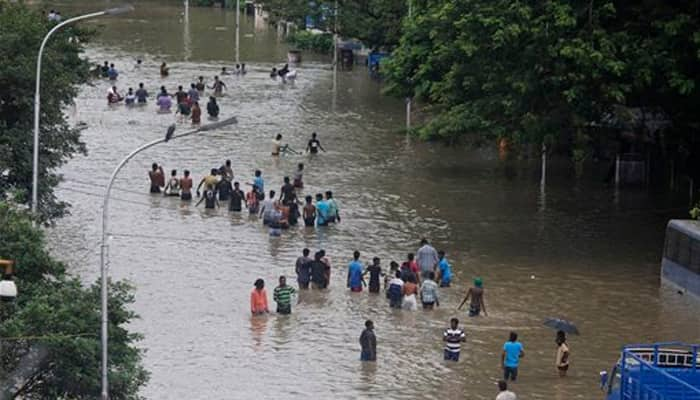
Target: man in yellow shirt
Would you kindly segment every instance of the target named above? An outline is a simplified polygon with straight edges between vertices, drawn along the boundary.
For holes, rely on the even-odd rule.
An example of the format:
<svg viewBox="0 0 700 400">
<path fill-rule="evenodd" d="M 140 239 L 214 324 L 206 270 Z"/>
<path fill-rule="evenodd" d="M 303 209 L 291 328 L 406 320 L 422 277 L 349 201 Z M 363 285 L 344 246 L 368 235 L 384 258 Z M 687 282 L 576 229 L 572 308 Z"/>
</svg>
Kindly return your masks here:
<svg viewBox="0 0 700 400">
<path fill-rule="evenodd" d="M 210 174 L 204 177 L 200 182 L 196 190 L 197 197 L 201 196 L 200 191 L 201 186 L 205 184 L 205 190 L 210 190 L 214 191 L 216 188 L 219 181 L 217 177 L 218 172 L 215 168 L 210 170 Z"/>
</svg>

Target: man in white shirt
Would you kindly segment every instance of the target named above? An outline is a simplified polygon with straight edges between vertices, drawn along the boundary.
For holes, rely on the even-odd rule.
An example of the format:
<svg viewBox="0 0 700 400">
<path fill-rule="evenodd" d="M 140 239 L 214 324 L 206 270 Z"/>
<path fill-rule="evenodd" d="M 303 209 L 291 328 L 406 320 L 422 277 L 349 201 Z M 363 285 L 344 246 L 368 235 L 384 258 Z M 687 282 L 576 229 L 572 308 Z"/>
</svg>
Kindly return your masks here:
<svg viewBox="0 0 700 400">
<path fill-rule="evenodd" d="M 507 390 L 507 384 L 505 381 L 501 380 L 498 383 L 499 390 L 499 394 L 497 395 L 496 400 L 517 400 L 517 397 L 515 393 L 511 391 Z"/>
</svg>

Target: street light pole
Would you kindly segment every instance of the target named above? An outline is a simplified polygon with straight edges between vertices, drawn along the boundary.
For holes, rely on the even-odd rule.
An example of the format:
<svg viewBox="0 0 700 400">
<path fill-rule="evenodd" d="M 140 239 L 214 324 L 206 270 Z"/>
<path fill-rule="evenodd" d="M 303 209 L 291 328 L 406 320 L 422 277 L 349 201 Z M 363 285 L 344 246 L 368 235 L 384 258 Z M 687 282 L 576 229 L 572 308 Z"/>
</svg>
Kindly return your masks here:
<svg viewBox="0 0 700 400">
<path fill-rule="evenodd" d="M 102 215 L 101 246 L 100 262 L 101 282 L 101 336 L 102 356 L 101 371 L 102 383 L 101 400 L 109 400 L 108 365 L 108 279 L 106 268 L 107 242 L 108 213 L 110 192 L 114 181 L 117 175 L 124 165 L 137 154 L 160 143 L 164 143 L 172 139 L 184 137 L 200 132 L 209 131 L 233 124 L 238 121 L 234 116 L 225 120 L 205 125 L 195 129 L 179 134 L 174 135 L 175 125 L 171 125 L 165 137 L 152 141 L 141 146 L 133 151 L 120 162 L 113 172 L 104 193 Z"/>
<path fill-rule="evenodd" d="M 240 64 L 240 47 L 239 49 L 240 41 L 240 0 L 236 0 L 236 32 L 235 43 L 236 49 L 235 47 L 236 55 L 236 65 Z"/>
<path fill-rule="evenodd" d="M 338 50 L 338 1 L 336 0 L 334 6 L 334 33 L 333 38 L 334 44 L 333 67 L 333 92 L 335 93 L 337 90 L 337 84 Z"/>
<path fill-rule="evenodd" d="M 134 9 L 132 5 L 127 5 L 119 7 L 112 8 L 98 12 L 83 15 L 67 19 L 53 27 L 46 35 L 41 43 L 37 58 L 36 78 L 36 82 L 34 102 L 34 126 L 33 149 L 32 195 L 31 208 L 32 213 L 36 218 L 38 205 L 38 167 L 39 145 L 40 98 L 41 60 L 46 43 L 52 34 L 64 26 L 82 20 L 107 15 L 116 15 L 128 12 Z"/>
<path fill-rule="evenodd" d="M 408 137 L 411 127 L 411 115 L 412 99 L 411 97 L 407 97 L 406 102 L 406 125 L 407 137 Z M 408 15 L 409 21 L 412 17 L 412 2 L 411 0 L 407 0 L 408 4 Z"/>
</svg>

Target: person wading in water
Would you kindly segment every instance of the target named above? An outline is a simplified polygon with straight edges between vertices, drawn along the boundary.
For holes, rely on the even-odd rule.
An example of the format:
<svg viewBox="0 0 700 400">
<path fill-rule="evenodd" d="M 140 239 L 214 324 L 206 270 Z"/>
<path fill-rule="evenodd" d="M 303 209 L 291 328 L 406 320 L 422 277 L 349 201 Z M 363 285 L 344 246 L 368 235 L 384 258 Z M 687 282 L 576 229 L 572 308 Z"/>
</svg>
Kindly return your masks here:
<svg viewBox="0 0 700 400">
<path fill-rule="evenodd" d="M 458 308 L 458 311 L 465 304 L 467 300 L 471 298 L 469 309 L 469 316 L 472 317 L 478 316 L 482 309 L 485 316 L 488 316 L 486 309 L 484 298 L 484 294 L 483 283 L 481 278 L 478 277 L 474 279 L 474 287 L 470 288 L 467 293 L 465 297 Z"/>
<path fill-rule="evenodd" d="M 193 184 L 192 179 L 190 176 L 190 171 L 185 169 L 184 175 L 180 180 L 181 200 L 186 201 L 191 201 L 192 197 L 191 189 Z"/>
<path fill-rule="evenodd" d="M 151 185 L 150 186 L 150 193 L 160 193 L 160 188 L 165 186 L 164 175 L 163 168 L 156 163 L 152 163 L 152 168 L 148 173 Z"/>
<path fill-rule="evenodd" d="M 177 171 L 172 169 L 171 176 L 163 192 L 165 196 L 180 196 L 180 181 L 177 177 Z"/>
</svg>

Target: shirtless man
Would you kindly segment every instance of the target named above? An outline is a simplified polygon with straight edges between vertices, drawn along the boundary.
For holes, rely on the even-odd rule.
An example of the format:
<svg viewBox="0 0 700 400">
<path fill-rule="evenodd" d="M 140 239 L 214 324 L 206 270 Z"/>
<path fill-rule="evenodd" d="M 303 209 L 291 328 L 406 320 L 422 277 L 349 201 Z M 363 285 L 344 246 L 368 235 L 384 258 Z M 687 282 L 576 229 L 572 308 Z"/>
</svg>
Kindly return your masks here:
<svg viewBox="0 0 700 400">
<path fill-rule="evenodd" d="M 209 88 L 214 90 L 214 95 L 217 96 L 222 96 L 223 92 L 223 89 L 227 87 L 226 86 L 218 77 L 217 75 L 216 77 L 215 75 L 213 85 Z"/>
<path fill-rule="evenodd" d="M 293 184 L 292 185 L 288 176 L 283 178 L 284 183 L 280 191 L 280 200 L 283 205 L 288 205 L 292 202 L 296 200 L 295 193 L 295 188 Z"/>
<path fill-rule="evenodd" d="M 232 167 L 232 163 L 230 159 L 229 159 L 225 161 L 225 165 L 220 168 L 220 170 L 222 173 L 222 179 L 225 179 L 229 181 L 229 182 L 233 181 L 234 175 L 234 173 Z"/>
<path fill-rule="evenodd" d="M 195 85 L 195 87 L 200 93 L 200 95 L 204 93 L 206 86 L 204 82 L 204 78 L 203 76 L 199 76 L 198 81 Z"/>
<path fill-rule="evenodd" d="M 469 309 L 469 316 L 472 317 L 478 316 L 483 309 L 484 316 L 488 316 L 486 309 L 484 298 L 484 294 L 483 283 L 481 278 L 478 277 L 474 279 L 474 287 L 470 288 L 467 293 L 464 299 L 458 308 L 461 309 L 468 299 L 471 298 Z"/>
<path fill-rule="evenodd" d="M 182 86 L 180 85 L 174 95 L 176 99 L 177 104 L 180 104 L 186 101 L 188 96 L 187 92 L 184 91 Z"/>
<path fill-rule="evenodd" d="M 169 74 L 169 68 L 165 62 L 163 62 L 160 67 L 160 73 L 161 77 L 167 77 Z"/>
<path fill-rule="evenodd" d="M 151 184 L 150 185 L 150 193 L 160 193 L 160 188 L 165 186 L 163 168 L 156 163 L 152 163 L 152 169 L 148 173 Z"/>
<path fill-rule="evenodd" d="M 191 178 L 189 170 L 184 170 L 184 176 L 180 179 L 181 199 L 183 201 L 191 201 L 192 197 L 191 191 L 193 183 Z"/>
<path fill-rule="evenodd" d="M 274 156 L 279 156 L 280 154 L 281 149 L 282 145 L 282 135 L 278 134 L 272 143 L 272 151 L 271 155 Z"/>
<path fill-rule="evenodd" d="M 316 208 L 312 202 L 312 196 L 308 195 L 304 198 L 306 203 L 303 209 L 303 215 L 304 223 L 306 227 L 315 227 L 316 212 Z"/>
</svg>

